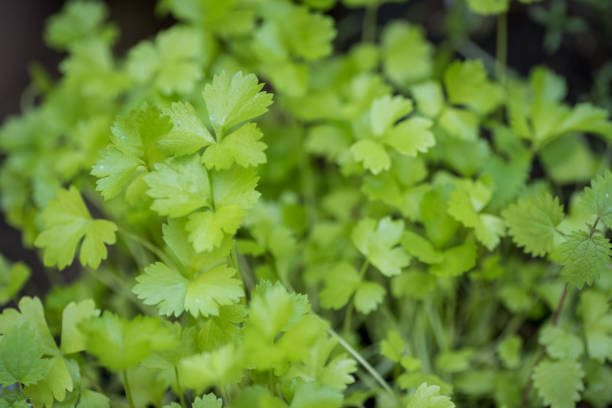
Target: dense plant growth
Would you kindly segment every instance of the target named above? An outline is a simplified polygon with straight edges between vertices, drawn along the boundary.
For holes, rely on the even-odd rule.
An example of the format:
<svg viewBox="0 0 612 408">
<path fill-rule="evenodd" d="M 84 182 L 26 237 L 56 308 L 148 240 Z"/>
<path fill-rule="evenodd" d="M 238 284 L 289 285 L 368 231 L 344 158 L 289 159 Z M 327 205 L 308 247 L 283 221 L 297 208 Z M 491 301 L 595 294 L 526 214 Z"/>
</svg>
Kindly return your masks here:
<svg viewBox="0 0 612 408">
<path fill-rule="evenodd" d="M 341 0 L 347 8 L 364 8 L 363 40 L 334 53 L 335 22 L 327 13 L 336 0 L 161 0 L 157 11 L 174 16 L 176 23 L 118 57 L 112 52 L 118 33 L 101 2 L 73 1 L 49 21 L 44 37 L 50 46 L 66 52 L 57 81 L 37 68 L 21 116 L 7 119 L 0 132 L 0 148 L 5 156 L 0 173 L 1 206 L 8 221 L 22 230 L 24 245 L 37 248 L 55 284 L 47 294 L 19 297 L 31 271 L 24 263 L 0 259 L 0 335 L 0 407 L 33 407 L 310 408 L 369 407 L 447 408 L 459 406 L 572 408 L 579 400 L 596 408 L 612 403 L 612 244 L 612 174 L 609 170 L 612 127 L 608 111 L 588 103 L 568 104 L 566 81 L 545 67 L 534 67 L 527 79 L 505 69 L 506 0 L 471 0 L 454 5 L 459 13 L 497 14 L 498 42 L 496 66 L 474 59 L 449 59 L 447 51 L 428 42 L 421 27 L 399 19 L 377 28 L 375 14 L 382 0 Z M 559 33 L 548 34 L 545 47 L 552 52 L 559 44 Z M 76 270 L 76 279 L 66 284 L 57 270 Z M 536 20 L 546 23 L 546 9 L 534 4 Z M 579 30 L 579 22 L 549 28 Z"/>
</svg>

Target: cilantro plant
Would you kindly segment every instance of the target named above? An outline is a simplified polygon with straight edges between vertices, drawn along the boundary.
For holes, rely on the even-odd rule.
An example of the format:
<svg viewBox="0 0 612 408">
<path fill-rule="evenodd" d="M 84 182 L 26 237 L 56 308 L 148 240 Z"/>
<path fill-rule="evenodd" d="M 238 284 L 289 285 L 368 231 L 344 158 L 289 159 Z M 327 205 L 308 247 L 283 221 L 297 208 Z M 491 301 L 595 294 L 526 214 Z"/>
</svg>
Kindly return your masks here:
<svg viewBox="0 0 612 408">
<path fill-rule="evenodd" d="M 544 66 L 534 67 L 526 79 L 506 68 L 507 14 L 511 0 L 469 0 L 452 6 L 497 23 L 496 67 L 477 59 L 447 58 L 455 40 L 433 46 L 423 28 L 402 18 L 377 26 L 377 11 L 386 6 L 384 0 L 342 0 L 341 4 L 363 18 L 363 37 L 344 49 L 333 43 L 342 26 L 330 16 L 337 0 L 160 0 L 157 11 L 174 17 L 175 24 L 119 55 L 113 48 L 120 32 L 102 2 L 75 0 L 50 19 L 44 35 L 48 45 L 66 54 L 55 79 L 40 68 L 33 70 L 31 98 L 20 116 L 8 118 L 1 129 L 0 205 L 8 222 L 22 231 L 23 244 L 38 251 L 54 286 L 46 293 L 32 293 L 26 284 L 31 274 L 27 264 L 0 256 L 0 407 L 327 408 L 354 407 L 450 408 L 459 406 L 536 407 L 605 407 L 612 403 L 612 243 L 612 173 L 609 166 L 612 129 L 609 112 L 590 103 L 568 103 L 566 81 Z M 561 36 L 550 31 L 547 48 L 556 48 Z"/>
</svg>

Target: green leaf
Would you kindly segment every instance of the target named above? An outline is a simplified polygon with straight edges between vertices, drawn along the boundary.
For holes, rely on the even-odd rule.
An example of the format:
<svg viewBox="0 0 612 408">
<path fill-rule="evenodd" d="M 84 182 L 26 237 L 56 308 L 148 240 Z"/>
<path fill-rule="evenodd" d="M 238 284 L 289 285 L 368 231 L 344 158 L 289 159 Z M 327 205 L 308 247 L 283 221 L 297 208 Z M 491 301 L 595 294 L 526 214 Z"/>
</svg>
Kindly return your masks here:
<svg viewBox="0 0 612 408">
<path fill-rule="evenodd" d="M 211 315 L 215 316 L 219 314 L 219 307 L 225 305 L 229 305 L 237 303 L 244 294 L 240 280 L 235 278 L 236 271 L 225 265 L 220 265 L 210 270 L 202 272 L 189 283 L 185 297 L 185 309 L 195 316 L 201 315 L 206 317 Z"/>
<path fill-rule="evenodd" d="M 192 405 L 192 408 L 222 408 L 223 403 L 222 399 L 217 397 L 214 393 L 209 393 L 201 397 L 196 397 Z"/>
<path fill-rule="evenodd" d="M 534 385 L 545 405 L 549 405 L 553 408 L 573 408 L 575 404 L 580 398 L 580 393 L 584 388 L 582 381 L 584 373 L 579 363 L 571 360 L 556 361 L 558 362 L 543 361 L 535 367 L 533 377 Z"/>
<path fill-rule="evenodd" d="M 409 398 L 406 407 L 409 408 L 454 408 L 455 404 L 451 401 L 449 397 L 443 395 L 439 395 L 440 387 L 436 385 L 432 385 L 428 386 L 427 383 L 422 383 Z"/>
<path fill-rule="evenodd" d="M 252 119 L 265 113 L 272 102 L 272 95 L 266 92 L 260 92 L 264 85 L 258 82 L 257 77 L 253 74 L 244 75 L 239 71 L 230 79 L 226 71 L 214 76 L 212 84 L 206 84 L 203 94 L 211 123 L 218 137 L 239 123 Z"/>
<path fill-rule="evenodd" d="M 125 115 L 117 118 L 111 129 L 111 145 L 102 151 L 101 157 L 92 168 L 91 174 L 99 178 L 96 188 L 103 196 L 107 200 L 117 196 L 128 184 L 134 177 L 140 168 L 151 167 L 157 162 L 166 158 L 159 150 L 157 144 L 160 138 L 171 129 L 170 121 L 157 107 L 145 105 L 140 108 L 132 111 Z"/>
<path fill-rule="evenodd" d="M 457 276 L 472 269 L 476 265 L 477 251 L 476 245 L 470 241 L 466 241 L 466 242 L 458 246 L 453 247 L 443 252 L 442 262 L 430 266 L 429 271 L 435 275 L 440 276 Z"/>
<path fill-rule="evenodd" d="M 429 149 L 435 145 L 435 139 L 430 129 L 432 125 L 432 121 L 428 119 L 419 117 L 412 117 L 401 122 L 390 131 L 388 135 L 384 138 L 384 142 L 392 147 L 400 153 L 409 156 L 415 156 L 419 153 L 426 153 Z"/>
<path fill-rule="evenodd" d="M 241 377 L 242 369 L 241 361 L 243 358 L 240 352 L 236 349 L 234 345 L 230 344 L 229 345 L 216 349 L 212 351 L 184 358 L 180 361 L 179 368 L 179 375 L 185 386 L 199 390 L 204 389 L 211 385 L 222 386 L 236 381 Z"/>
<path fill-rule="evenodd" d="M 607 265 L 610 261 L 612 254 L 612 246 L 608 239 L 599 235 L 588 236 L 590 235 L 584 231 L 572 232 L 559 248 L 559 260 L 564 266 L 561 272 L 565 279 L 577 287 L 582 288 L 585 283 L 591 285 L 594 279 L 598 278 L 602 274 L 609 273 Z"/>
<path fill-rule="evenodd" d="M 405 231 L 402 238 L 401 244 L 408 254 L 414 256 L 422 262 L 430 264 L 442 262 L 442 254 L 434 248 L 432 244 L 427 239 L 416 233 L 411 231 Z"/>
<path fill-rule="evenodd" d="M 362 139 L 352 145 L 350 149 L 354 159 L 359 162 L 362 162 L 364 167 L 369 170 L 374 174 L 379 174 L 381 171 L 390 169 L 391 163 L 390 158 L 383 146 L 379 143 L 375 141 L 367 139 Z"/>
<path fill-rule="evenodd" d="M 159 314 L 180 316 L 184 310 L 185 298 L 187 291 L 188 280 L 178 272 L 172 269 L 163 263 L 157 262 L 150 265 L 145 268 L 145 273 L 136 277 L 137 284 L 133 287 L 132 291 L 147 305 L 157 305 Z"/>
<path fill-rule="evenodd" d="M 398 363 L 402 357 L 404 352 L 404 341 L 400 335 L 394 330 L 390 330 L 385 338 L 380 345 L 380 351 L 382 355 L 395 362 Z"/>
<path fill-rule="evenodd" d="M 57 192 L 56 198 L 50 201 L 42 214 L 44 229 L 38 236 L 35 241 L 36 246 L 44 249 L 44 255 L 43 259 L 46 266 L 56 265 L 61 270 L 72 263 L 77 248 L 82 239 L 79 258 L 82 265 L 88 265 L 93 268 L 97 268 L 102 260 L 107 258 L 107 250 L 105 244 L 115 244 L 115 232 L 117 228 L 113 222 L 99 219 L 92 219 L 77 189 L 73 186 L 68 190 L 62 189 Z"/>
<path fill-rule="evenodd" d="M 561 328 L 554 326 L 547 326 L 540 332 L 539 339 L 540 344 L 546 347 L 546 351 L 552 358 L 562 360 L 578 360 L 584 351 L 584 346 L 582 340 L 577 336 L 567 332 Z"/>
<path fill-rule="evenodd" d="M 321 386 L 314 382 L 301 382 L 296 388 L 295 392 L 289 408 L 341 408 L 343 399 L 342 393 L 329 387 Z"/>
<path fill-rule="evenodd" d="M 394 22 L 386 26 L 382 34 L 382 47 L 383 71 L 392 81 L 400 86 L 426 78 L 430 73 L 433 67 L 432 56 L 433 51 L 431 45 L 426 41 L 424 33 L 421 27 L 402 22 Z M 406 65 L 406 61 L 412 62 Z"/>
<path fill-rule="evenodd" d="M 3 305 L 10 301 L 15 295 L 17 295 L 30 277 L 30 269 L 24 262 L 17 262 L 11 263 L 0 253 L 0 305 Z"/>
<path fill-rule="evenodd" d="M 110 408 L 110 401 L 108 397 L 100 393 L 87 389 L 86 389 L 81 392 L 78 404 L 76 408 Z"/>
<path fill-rule="evenodd" d="M 472 110 L 480 114 L 486 114 L 498 107 L 502 100 L 503 96 L 503 90 L 500 86 L 489 81 L 483 64 L 481 60 L 469 60 L 467 61 L 455 61 L 448 67 L 445 73 L 444 80 L 445 86 L 448 93 L 448 99 L 452 104 L 463 105 Z"/>
<path fill-rule="evenodd" d="M 175 217 L 185 216 L 193 211 L 206 206 L 210 205 L 210 186 L 207 171 L 200 163 L 200 158 L 198 154 L 179 158 L 172 158 L 163 163 L 157 163 L 154 171 L 145 176 L 144 180 L 149 187 L 147 194 L 154 199 L 151 208 L 160 214 Z"/>
<path fill-rule="evenodd" d="M 45 32 L 45 40 L 51 46 L 57 49 L 62 49 L 71 48 L 74 44 L 89 38 L 103 38 L 110 42 L 115 37 L 116 31 L 113 26 L 104 26 L 103 24 L 108 15 L 106 4 L 88 1 L 75 1 L 66 4 L 61 13 L 51 16 L 47 24 Z"/>
<path fill-rule="evenodd" d="M 247 123 L 223 138 L 219 144 L 215 144 L 207 148 L 203 155 L 202 159 L 207 168 L 215 168 L 219 170 L 228 169 L 235 163 L 243 167 L 257 166 L 266 162 L 266 156 L 264 152 L 267 147 L 265 143 L 261 142 L 262 133 L 255 123 Z"/>
<path fill-rule="evenodd" d="M 234 205 L 226 206 L 216 207 L 215 211 L 199 212 L 190 215 L 185 229 L 189 232 L 189 240 L 197 252 L 210 251 L 218 247 L 224 242 L 224 238 L 233 236 L 240 226 L 244 213 L 242 208 Z"/>
<path fill-rule="evenodd" d="M 20 326 L 16 326 L 4 334 L 0 343 L 0 383 L 6 385 L 17 383 L 28 385 L 34 384 L 44 378 L 49 368 L 49 359 L 42 359 L 43 351 L 39 344 L 34 331 L 31 326 L 26 323 Z"/>
<path fill-rule="evenodd" d="M 584 196 L 582 198 L 592 213 L 597 214 L 608 228 L 612 228 L 612 172 L 606 171 L 604 174 L 597 177 L 591 181 L 591 186 L 586 188 Z"/>
<path fill-rule="evenodd" d="M 61 344 L 60 350 L 65 354 L 69 354 L 81 351 L 85 349 L 85 338 L 77 327 L 80 322 L 88 318 L 99 316 L 100 310 L 95 308 L 94 300 L 89 299 L 78 302 L 70 302 L 64 309 L 62 315 L 62 321 Z"/>
<path fill-rule="evenodd" d="M 49 368 L 44 379 L 34 384 L 27 386 L 24 390 L 24 394 L 28 396 L 34 406 L 43 406 L 49 408 L 54 404 L 54 400 L 63 401 L 66 397 L 67 392 L 73 391 L 74 386 L 71 374 L 68 368 L 67 361 L 61 355 L 52 357 L 48 363 Z"/>
<path fill-rule="evenodd" d="M 355 308 L 360 312 L 364 314 L 368 314 L 376 309 L 383 299 L 387 290 L 379 284 L 374 282 L 361 282 L 357 288 L 354 300 Z"/>
<path fill-rule="evenodd" d="M 173 102 L 170 108 L 162 111 L 170 120 L 172 127 L 169 132 L 159 139 L 159 148 L 172 154 L 181 155 L 190 155 L 211 144 L 215 143 L 215 139 L 211 135 L 207 128 L 202 123 L 199 119 L 192 105 L 187 102 Z"/>
<path fill-rule="evenodd" d="M 339 309 L 345 306 L 359 285 L 361 279 L 356 269 L 348 262 L 344 261 L 331 268 L 325 276 L 325 288 L 319 293 L 321 304 L 324 308 Z"/>
<path fill-rule="evenodd" d="M 392 97 L 391 95 L 385 95 L 385 96 L 375 99 L 372 103 L 370 111 L 370 118 L 372 130 L 376 136 L 381 136 L 383 135 L 394 126 L 397 121 L 412 111 L 412 101 L 401 96 Z"/>
<path fill-rule="evenodd" d="M 169 349 L 177 345 L 178 340 L 173 333 L 161 320 L 145 316 L 138 316 L 130 321 L 124 319 L 110 312 L 106 311 L 101 317 L 95 317 L 82 321 L 78 327 L 85 336 L 86 340 L 86 350 L 98 358 L 101 365 L 113 371 L 122 371 L 135 366 L 155 352 Z"/>
<path fill-rule="evenodd" d="M 238 167 L 234 167 L 230 170 L 215 172 L 213 178 L 213 198 L 216 207 L 229 206 L 238 206 L 245 210 L 250 209 L 258 199 L 261 194 L 255 190 L 259 179 L 256 173 L 253 169 L 245 169 Z"/>
<path fill-rule="evenodd" d="M 400 220 L 394 221 L 389 217 L 385 217 L 379 221 L 369 218 L 365 218 L 359 221 L 353 230 L 351 237 L 353 243 L 365 257 L 386 276 L 391 276 L 400 274 L 402 268 L 406 267 L 410 262 L 410 258 L 403 248 L 397 246 L 401 239 L 404 229 L 404 223 Z"/>
<path fill-rule="evenodd" d="M 521 360 L 521 356 L 522 340 L 519 336 L 511 335 L 504 339 L 497 347 L 497 352 L 499 356 L 505 367 L 512 369 L 519 367 Z"/>
<path fill-rule="evenodd" d="M 564 217 L 563 208 L 559 203 L 557 198 L 553 198 L 550 194 L 539 194 L 524 198 L 506 208 L 502 213 L 504 220 L 515 243 L 519 246 L 524 247 L 525 252 L 531 253 L 535 256 L 541 256 L 551 251 L 553 248 L 555 232 L 555 228 L 560 224 Z"/>
</svg>

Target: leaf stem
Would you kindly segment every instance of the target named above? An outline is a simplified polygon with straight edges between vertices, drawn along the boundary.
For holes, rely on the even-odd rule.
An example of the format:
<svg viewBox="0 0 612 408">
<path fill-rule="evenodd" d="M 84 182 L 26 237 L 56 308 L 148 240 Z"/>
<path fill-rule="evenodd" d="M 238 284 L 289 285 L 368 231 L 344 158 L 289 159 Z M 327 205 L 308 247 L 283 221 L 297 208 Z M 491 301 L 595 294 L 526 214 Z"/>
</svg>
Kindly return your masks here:
<svg viewBox="0 0 612 408">
<path fill-rule="evenodd" d="M 375 42 L 376 33 L 377 15 L 378 7 L 377 5 L 374 5 L 366 7 L 363 20 L 362 27 L 362 42 Z"/>
<path fill-rule="evenodd" d="M 175 373 L 177 390 L 180 403 L 183 408 L 187 408 L 187 406 L 184 399 L 184 391 L 181 383 L 180 380 L 178 367 L 175 364 L 174 370 L 175 368 Z"/>
<path fill-rule="evenodd" d="M 354 305 L 353 306 L 354 294 L 351 297 L 346 309 L 344 322 L 343 327 L 343 333 L 346 337 L 348 335 L 351 325 L 352 318 Z M 359 282 L 363 279 L 369 265 L 369 261 L 366 257 L 360 269 L 359 274 Z"/>
<path fill-rule="evenodd" d="M 502 85 L 505 84 L 506 79 L 507 51 L 508 32 L 507 23 L 507 13 L 505 12 L 498 15 L 497 22 L 497 34 L 496 57 L 496 75 L 498 80 Z"/>
<path fill-rule="evenodd" d="M 396 397 L 392 389 L 389 385 L 373 367 L 354 349 L 339 335 L 330 327 L 328 327 L 328 331 L 332 336 L 336 338 L 341 345 L 359 362 L 378 383 L 381 387 L 395 398 Z"/>
<path fill-rule="evenodd" d="M 127 370 L 123 371 L 124 385 L 127 400 L 130 407 L 131 408 L 135 408 L 131 390 L 129 383 L 127 374 Z"/>
<path fill-rule="evenodd" d="M 170 266 L 173 266 L 173 263 L 161 249 L 155 245 L 144 238 L 138 235 L 127 230 L 123 227 L 119 227 L 118 231 L 126 238 L 133 241 L 157 256 L 160 260 Z"/>
</svg>

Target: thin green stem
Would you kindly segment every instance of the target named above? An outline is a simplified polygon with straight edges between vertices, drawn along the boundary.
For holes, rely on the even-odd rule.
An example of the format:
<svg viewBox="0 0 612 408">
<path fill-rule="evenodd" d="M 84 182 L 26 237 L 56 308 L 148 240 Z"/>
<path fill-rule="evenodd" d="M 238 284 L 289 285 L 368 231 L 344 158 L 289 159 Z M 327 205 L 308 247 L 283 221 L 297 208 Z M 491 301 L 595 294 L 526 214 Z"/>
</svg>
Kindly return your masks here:
<svg viewBox="0 0 612 408">
<path fill-rule="evenodd" d="M 178 367 L 176 366 L 174 367 L 175 371 L 176 383 L 178 395 L 180 403 L 183 408 L 187 408 L 187 406 L 184 399 L 184 391 L 180 380 Z"/>
<path fill-rule="evenodd" d="M 507 26 L 507 13 L 502 13 L 498 15 L 497 24 L 497 35 L 496 58 L 496 70 L 497 78 L 500 83 L 505 84 L 506 78 L 507 54 L 508 29 Z"/>
<path fill-rule="evenodd" d="M 354 307 L 353 303 L 354 294 L 350 299 L 346 308 L 344 321 L 343 328 L 343 333 L 346 337 L 350 330 L 352 319 L 353 311 Z M 365 259 L 360 269 L 359 276 L 359 282 L 363 279 L 369 265 L 368 259 Z"/>
<path fill-rule="evenodd" d="M 127 372 L 128 371 L 123 371 L 124 385 L 124 387 L 126 395 L 130 408 L 135 408 L 135 404 L 134 404 L 131 390 L 128 379 Z"/>
<path fill-rule="evenodd" d="M 389 385 L 382 377 L 368 362 L 339 335 L 335 332 L 332 328 L 328 327 L 329 334 L 336 338 L 342 347 L 344 347 L 366 370 L 376 381 L 381 387 L 395 398 L 396 398 L 395 394 L 392 389 Z"/>
<path fill-rule="evenodd" d="M 374 5 L 366 7 L 362 25 L 362 42 L 374 42 L 376 37 L 377 14 L 378 10 L 378 5 Z"/>
<path fill-rule="evenodd" d="M 438 346 L 442 350 L 447 350 L 449 347 L 444 329 L 442 324 L 438 313 L 434 309 L 432 304 L 430 300 L 425 300 L 424 305 L 425 313 L 431 327 Z"/>
<path fill-rule="evenodd" d="M 125 237 L 125 238 L 137 243 L 155 255 L 163 262 L 170 266 L 174 264 L 161 249 L 149 241 L 142 237 L 129 231 L 122 227 L 119 227 L 119 233 Z"/>
</svg>

